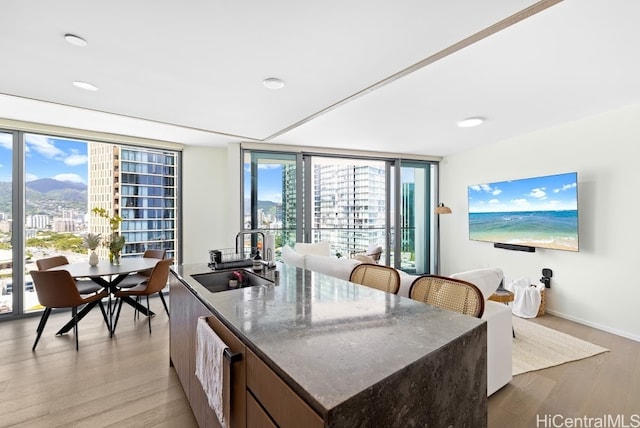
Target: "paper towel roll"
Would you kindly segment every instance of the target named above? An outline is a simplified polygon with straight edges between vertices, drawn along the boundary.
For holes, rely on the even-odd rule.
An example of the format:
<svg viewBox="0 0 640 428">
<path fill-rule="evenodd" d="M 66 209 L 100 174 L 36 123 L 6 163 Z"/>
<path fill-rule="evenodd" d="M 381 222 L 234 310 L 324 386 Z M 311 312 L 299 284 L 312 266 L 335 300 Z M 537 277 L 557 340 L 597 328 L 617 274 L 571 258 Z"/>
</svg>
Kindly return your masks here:
<svg viewBox="0 0 640 428">
<path fill-rule="evenodd" d="M 275 234 L 266 232 L 264 236 L 265 241 L 264 245 L 263 258 L 265 261 L 270 262 L 275 261 Z"/>
</svg>

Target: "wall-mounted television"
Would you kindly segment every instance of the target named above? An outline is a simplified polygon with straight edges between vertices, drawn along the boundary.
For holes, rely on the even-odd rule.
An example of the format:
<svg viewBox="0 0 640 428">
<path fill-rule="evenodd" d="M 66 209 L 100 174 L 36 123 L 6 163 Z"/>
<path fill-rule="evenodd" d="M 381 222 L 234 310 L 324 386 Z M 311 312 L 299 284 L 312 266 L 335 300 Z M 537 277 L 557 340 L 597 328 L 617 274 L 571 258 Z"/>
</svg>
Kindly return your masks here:
<svg viewBox="0 0 640 428">
<path fill-rule="evenodd" d="M 468 185 L 469 231 L 469 239 L 473 240 L 491 242 L 502 248 L 523 250 L 541 248 L 578 251 L 578 184 L 576 172 L 472 185 Z"/>
</svg>

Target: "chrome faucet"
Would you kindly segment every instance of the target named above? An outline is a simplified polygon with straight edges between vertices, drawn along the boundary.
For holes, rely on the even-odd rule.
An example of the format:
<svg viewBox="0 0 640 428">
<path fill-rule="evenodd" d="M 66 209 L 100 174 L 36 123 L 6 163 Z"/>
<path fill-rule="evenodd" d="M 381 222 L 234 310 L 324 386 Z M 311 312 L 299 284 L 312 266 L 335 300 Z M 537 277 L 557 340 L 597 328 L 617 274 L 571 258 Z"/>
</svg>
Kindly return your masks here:
<svg viewBox="0 0 640 428">
<path fill-rule="evenodd" d="M 263 249 L 265 245 L 265 236 L 263 231 L 256 229 L 252 230 L 243 230 L 239 232 L 236 236 L 236 254 L 239 254 L 241 252 L 243 258 L 244 256 L 244 244 L 240 246 L 239 243 L 239 239 L 241 236 L 248 235 L 253 235 L 258 234 L 262 236 L 262 239 Z"/>
</svg>

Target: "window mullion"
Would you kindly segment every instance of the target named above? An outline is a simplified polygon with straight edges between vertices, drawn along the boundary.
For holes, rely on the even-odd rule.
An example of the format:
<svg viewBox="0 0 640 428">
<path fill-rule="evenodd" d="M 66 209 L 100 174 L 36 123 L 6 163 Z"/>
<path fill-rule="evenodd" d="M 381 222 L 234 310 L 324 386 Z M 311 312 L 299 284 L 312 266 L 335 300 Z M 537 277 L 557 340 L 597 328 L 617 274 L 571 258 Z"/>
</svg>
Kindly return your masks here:
<svg viewBox="0 0 640 428">
<path fill-rule="evenodd" d="M 12 254 L 13 265 L 12 269 L 13 285 L 12 289 L 13 299 L 13 315 L 18 315 L 23 313 L 24 288 L 25 250 L 25 224 L 23 220 L 25 212 L 25 162 L 24 158 L 25 154 L 25 136 L 24 132 L 13 132 L 13 174 L 12 191 L 13 195 L 12 216 L 13 218 L 11 236 Z"/>
</svg>

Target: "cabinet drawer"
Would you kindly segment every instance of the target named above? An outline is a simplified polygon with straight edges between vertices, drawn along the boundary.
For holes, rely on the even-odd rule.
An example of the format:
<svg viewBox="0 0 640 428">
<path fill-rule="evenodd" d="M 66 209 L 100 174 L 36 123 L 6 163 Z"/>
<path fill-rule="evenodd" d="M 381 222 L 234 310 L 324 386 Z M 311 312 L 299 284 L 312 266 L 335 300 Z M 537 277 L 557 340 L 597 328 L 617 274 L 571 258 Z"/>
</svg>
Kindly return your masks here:
<svg viewBox="0 0 640 428">
<path fill-rule="evenodd" d="M 253 397 L 250 392 L 247 391 L 246 403 L 247 413 L 247 428 L 277 428 L 277 425 L 275 425 L 268 415 L 261 407 L 256 401 Z"/>
<path fill-rule="evenodd" d="M 282 379 L 251 351 L 247 349 L 246 354 L 247 386 L 262 406 L 276 423 L 282 428 L 296 428 L 300 427 L 319 428 L 324 426 L 323 420 L 291 389 L 286 385 Z"/>
</svg>

